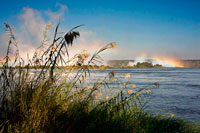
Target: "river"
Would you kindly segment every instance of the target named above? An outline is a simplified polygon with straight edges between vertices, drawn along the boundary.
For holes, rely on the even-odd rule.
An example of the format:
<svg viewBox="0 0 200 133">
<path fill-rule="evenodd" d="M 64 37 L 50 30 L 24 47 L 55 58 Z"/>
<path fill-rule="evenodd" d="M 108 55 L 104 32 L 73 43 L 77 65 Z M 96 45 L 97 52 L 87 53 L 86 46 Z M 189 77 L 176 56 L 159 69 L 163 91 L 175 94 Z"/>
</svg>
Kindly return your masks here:
<svg viewBox="0 0 200 133">
<path fill-rule="evenodd" d="M 151 89 L 152 93 L 151 93 L 146 106 L 146 110 L 161 114 L 168 113 L 166 112 L 174 113 L 176 118 L 183 118 L 189 121 L 196 121 L 200 124 L 200 69 L 198 68 L 125 68 L 121 69 L 117 69 L 95 70 L 91 70 L 91 83 L 104 78 L 109 72 L 114 71 L 116 72 L 116 77 L 119 82 L 115 83 L 109 84 L 113 87 L 117 88 L 119 85 L 119 83 L 127 82 L 123 75 L 128 72 L 131 76 L 128 82 L 136 84 L 137 88 L 140 88 L 150 84 L 157 83 L 160 85 L 159 89 Z"/>
</svg>

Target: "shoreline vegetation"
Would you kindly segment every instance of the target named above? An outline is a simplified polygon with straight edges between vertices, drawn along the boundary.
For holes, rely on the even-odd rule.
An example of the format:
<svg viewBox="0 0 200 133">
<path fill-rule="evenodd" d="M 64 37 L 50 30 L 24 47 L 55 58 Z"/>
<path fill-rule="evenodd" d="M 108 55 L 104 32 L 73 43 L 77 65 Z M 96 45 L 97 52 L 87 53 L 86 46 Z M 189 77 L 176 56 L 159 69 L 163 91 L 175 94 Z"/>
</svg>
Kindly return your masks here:
<svg viewBox="0 0 200 133">
<path fill-rule="evenodd" d="M 75 69 L 81 69 L 79 68 L 86 69 L 102 69 L 100 70 L 108 69 L 112 69 L 127 68 L 166 68 L 163 66 L 158 64 L 154 65 L 151 63 L 145 62 L 141 63 L 139 61 L 136 65 L 132 66 L 112 66 L 96 65 L 80 65 L 82 66 L 76 65 L 61 66 L 57 66 L 54 68 L 70 69 L 73 67 Z M 44 67 L 43 65 L 39 66 L 15 66 L 12 68 L 27 68 L 36 69 L 40 69 Z M 45 68 L 51 68 L 51 66 L 45 66 Z M 0 68 L 3 68 L 2 65 Z"/>
<path fill-rule="evenodd" d="M 81 35 L 76 30 L 82 25 L 76 26 L 63 35 L 59 34 L 59 23 L 56 27 L 53 40 L 49 44 L 47 34 L 50 27 L 51 29 L 51 23 L 47 23 L 44 33 L 44 39 L 41 44 L 36 50 L 33 57 L 25 64 L 24 59 L 21 58 L 16 39 L 9 24 L 4 24 L 9 37 L 8 44 L 7 53 L 5 57 L 2 61 L 2 67 L 0 70 L 0 132 L 31 132 L 58 132 L 77 133 L 81 132 L 85 133 L 96 132 L 102 133 L 106 132 L 141 133 L 198 133 L 200 130 L 200 125 L 195 122 L 188 122 L 182 119 L 176 118 L 175 114 L 171 113 L 160 115 L 153 115 L 152 113 L 144 111 L 145 104 L 151 95 L 152 89 L 160 88 L 158 83 L 157 83 L 140 88 L 130 81 L 131 76 L 128 72 L 124 74 L 124 81 L 119 81 L 115 78 L 116 72 L 109 72 L 105 78 L 97 81 L 93 85 L 87 84 L 86 80 L 90 78 L 90 68 L 96 68 L 96 63 L 102 63 L 103 60 L 100 55 L 103 51 L 116 47 L 116 42 L 109 43 L 91 55 L 85 50 L 70 58 L 68 48 L 73 46 L 73 41 Z M 73 64 L 67 67 L 67 71 L 55 71 L 59 66 L 60 62 L 64 67 L 68 64 Z M 32 71 L 33 66 L 42 66 L 36 72 Z M 119 88 L 110 88 L 113 83 L 119 83 Z M 153 66 L 150 64 L 138 64 L 138 67 Z M 12 65 L 10 65 L 10 57 L 15 57 Z M 77 69 L 79 71 L 73 71 Z"/>
</svg>

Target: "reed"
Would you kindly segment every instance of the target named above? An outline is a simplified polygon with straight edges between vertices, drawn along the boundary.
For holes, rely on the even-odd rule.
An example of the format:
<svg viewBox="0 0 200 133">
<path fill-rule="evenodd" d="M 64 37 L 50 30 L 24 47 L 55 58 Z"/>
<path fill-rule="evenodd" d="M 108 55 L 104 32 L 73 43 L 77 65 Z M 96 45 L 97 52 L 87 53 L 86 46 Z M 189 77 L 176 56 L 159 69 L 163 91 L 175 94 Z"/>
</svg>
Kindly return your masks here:
<svg viewBox="0 0 200 133">
<path fill-rule="evenodd" d="M 103 80 L 95 82 L 92 86 L 87 86 L 86 81 L 90 76 L 90 69 L 91 65 L 101 64 L 103 60 L 99 54 L 106 50 L 115 47 L 117 43 L 109 43 L 99 50 L 96 51 L 91 57 L 86 49 L 70 58 L 68 49 L 73 46 L 73 40 L 80 36 L 79 32 L 75 30 L 83 25 L 81 25 L 74 27 L 68 32 L 62 35 L 59 34 L 59 23 L 56 27 L 52 43 L 47 44 L 47 33 L 51 25 L 47 24 L 44 34 L 44 38 L 41 45 L 36 50 L 32 59 L 25 60 L 20 57 L 17 42 L 9 24 L 5 24 L 6 30 L 10 38 L 8 42 L 7 54 L 3 60 L 0 72 L 0 132 L 199 132 L 199 125 L 192 123 L 188 123 L 182 120 L 169 117 L 154 116 L 144 111 L 145 97 L 151 92 L 149 88 L 152 87 L 159 87 L 158 84 L 147 86 L 143 88 L 139 88 L 132 91 L 131 87 L 135 88 L 135 84 L 130 84 L 128 80 L 130 76 L 129 74 L 125 74 L 126 81 L 121 89 L 114 89 L 109 87 L 109 84 L 115 80 L 115 72 L 110 72 Z M 68 69 L 59 69 L 60 64 L 62 66 L 67 66 Z M 40 69 L 33 69 L 38 67 L 39 65 Z M 14 59 L 10 64 L 11 58 Z"/>
</svg>

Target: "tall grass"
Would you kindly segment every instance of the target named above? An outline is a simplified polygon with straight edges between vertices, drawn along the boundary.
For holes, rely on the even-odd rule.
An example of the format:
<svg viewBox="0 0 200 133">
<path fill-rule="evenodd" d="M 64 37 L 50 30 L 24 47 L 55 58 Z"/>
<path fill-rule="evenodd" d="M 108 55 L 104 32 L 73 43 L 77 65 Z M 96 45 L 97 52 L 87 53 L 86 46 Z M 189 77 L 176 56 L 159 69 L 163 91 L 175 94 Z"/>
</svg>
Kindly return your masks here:
<svg viewBox="0 0 200 133">
<path fill-rule="evenodd" d="M 74 31 L 82 25 L 74 27 L 68 32 L 62 35 L 59 34 L 59 23 L 56 27 L 52 43 L 50 45 L 46 44 L 47 40 L 47 34 L 51 24 L 47 24 L 44 34 L 44 38 L 41 45 L 36 50 L 31 60 L 28 56 L 28 62 L 21 58 L 18 48 L 17 42 L 11 28 L 8 24 L 5 24 L 6 30 L 10 38 L 8 42 L 7 54 L 3 61 L 0 71 L 0 131 L 3 132 L 199 132 L 199 127 L 195 124 L 187 123 L 182 120 L 178 120 L 170 117 L 154 116 L 144 111 L 143 108 L 145 96 L 150 93 L 150 89 L 142 88 L 132 91 L 131 87 L 136 87 L 128 82 L 124 83 L 122 89 L 114 89 L 109 87 L 109 83 L 115 81 L 115 72 L 111 72 L 103 79 L 96 82 L 90 87 L 85 81 L 90 78 L 90 71 L 89 66 L 94 65 L 101 64 L 103 60 L 100 55 L 100 53 L 108 49 L 116 47 L 116 43 L 109 43 L 99 50 L 96 51 L 91 57 L 86 49 L 70 58 L 68 49 L 73 46 L 73 40 L 80 36 L 79 31 Z M 58 65 L 67 66 L 68 69 L 59 69 Z M 41 66 L 41 69 L 33 69 L 35 66 Z M 125 74 L 126 79 L 130 78 L 130 74 Z M 158 83 L 154 85 L 158 87 Z"/>
</svg>

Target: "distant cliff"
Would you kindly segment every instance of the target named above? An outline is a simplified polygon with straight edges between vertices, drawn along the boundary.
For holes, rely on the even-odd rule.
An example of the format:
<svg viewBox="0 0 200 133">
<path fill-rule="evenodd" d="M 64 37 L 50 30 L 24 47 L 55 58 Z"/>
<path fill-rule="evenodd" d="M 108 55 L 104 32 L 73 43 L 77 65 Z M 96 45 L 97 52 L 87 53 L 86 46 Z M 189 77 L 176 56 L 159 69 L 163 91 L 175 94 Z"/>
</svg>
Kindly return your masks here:
<svg viewBox="0 0 200 133">
<path fill-rule="evenodd" d="M 115 67 L 124 66 L 132 66 L 137 63 L 134 63 L 134 60 L 110 60 L 106 63 L 110 66 L 117 66 Z M 178 61 L 184 66 L 182 67 L 191 68 L 200 68 L 200 60 L 182 60 Z M 151 62 L 151 60 L 148 60 L 148 62 Z"/>
<path fill-rule="evenodd" d="M 185 67 L 190 68 L 200 68 L 200 60 L 180 60 L 181 64 Z"/>
<path fill-rule="evenodd" d="M 108 66 L 114 66 L 118 67 L 123 66 L 129 66 L 129 65 L 131 62 L 134 63 L 134 60 L 110 60 L 107 62 Z"/>
</svg>

